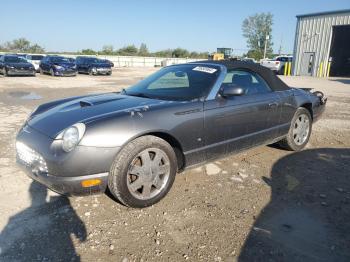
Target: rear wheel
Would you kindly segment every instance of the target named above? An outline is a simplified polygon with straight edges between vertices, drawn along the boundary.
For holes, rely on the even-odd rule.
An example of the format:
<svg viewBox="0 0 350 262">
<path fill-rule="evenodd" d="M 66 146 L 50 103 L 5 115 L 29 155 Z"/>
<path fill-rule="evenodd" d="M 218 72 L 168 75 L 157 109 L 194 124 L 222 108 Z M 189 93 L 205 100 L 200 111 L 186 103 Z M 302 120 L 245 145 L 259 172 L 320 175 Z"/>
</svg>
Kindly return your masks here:
<svg viewBox="0 0 350 262">
<path fill-rule="evenodd" d="M 138 208 L 146 207 L 154 204 L 161 200 L 169 191 L 174 181 L 177 168 L 176 156 L 171 146 L 164 140 L 154 136 L 143 136 L 130 142 L 119 152 L 112 165 L 108 180 L 108 186 L 112 194 L 121 202 L 127 206 Z"/>
<path fill-rule="evenodd" d="M 312 126 L 312 120 L 310 112 L 304 108 L 298 108 L 292 120 L 291 125 L 289 131 L 287 135 L 284 139 L 279 142 L 279 145 L 289 150 L 294 151 L 299 151 L 305 147 L 309 140 L 311 134 Z"/>
</svg>

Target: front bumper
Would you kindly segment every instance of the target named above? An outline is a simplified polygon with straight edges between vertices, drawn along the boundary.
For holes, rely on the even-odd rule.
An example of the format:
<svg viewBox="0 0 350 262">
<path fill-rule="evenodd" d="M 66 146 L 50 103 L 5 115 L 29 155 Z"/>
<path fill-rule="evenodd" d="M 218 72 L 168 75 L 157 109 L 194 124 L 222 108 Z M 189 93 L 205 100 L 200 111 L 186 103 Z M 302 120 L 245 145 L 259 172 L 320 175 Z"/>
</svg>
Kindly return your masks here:
<svg viewBox="0 0 350 262">
<path fill-rule="evenodd" d="M 24 145 L 24 152 L 17 145 L 17 163 L 26 173 L 31 178 L 45 185 L 54 191 L 62 194 L 73 195 L 91 194 L 97 192 L 105 192 L 107 185 L 107 179 L 111 164 L 120 148 L 105 148 L 82 146 L 77 146 L 73 151 L 66 153 L 61 149 L 60 140 L 54 140 L 27 125 L 25 125 L 19 132 L 17 136 L 16 145 L 20 144 Z M 89 187 L 83 187 L 82 182 L 91 179 L 97 179 L 101 180 L 100 184 Z M 25 151 L 26 149 L 30 150 L 28 155 Z"/>
<path fill-rule="evenodd" d="M 7 74 L 13 76 L 17 75 L 20 76 L 30 75 L 31 76 L 35 74 L 35 69 L 18 69 L 14 68 L 16 69 L 9 69 L 7 70 Z"/>
<path fill-rule="evenodd" d="M 27 166 L 25 166 L 21 160 L 17 158 L 17 163 L 20 167 L 29 177 L 38 182 L 44 185 L 48 188 L 57 193 L 70 196 L 77 195 L 86 195 L 98 193 L 106 191 L 108 180 L 108 172 L 104 173 L 75 177 L 61 177 L 53 176 L 47 173 L 38 171 Z M 83 187 L 82 182 L 87 180 L 91 180 L 93 179 L 97 179 L 101 180 L 101 184 L 97 186 L 89 187 Z"/>
<path fill-rule="evenodd" d="M 54 74 L 57 76 L 76 76 L 77 74 L 77 70 L 75 69 L 69 69 L 57 70 L 58 69 L 54 70 Z"/>
<path fill-rule="evenodd" d="M 92 73 L 97 74 L 105 75 L 107 74 L 111 74 L 112 71 L 111 68 L 96 68 L 96 71 Z"/>
</svg>

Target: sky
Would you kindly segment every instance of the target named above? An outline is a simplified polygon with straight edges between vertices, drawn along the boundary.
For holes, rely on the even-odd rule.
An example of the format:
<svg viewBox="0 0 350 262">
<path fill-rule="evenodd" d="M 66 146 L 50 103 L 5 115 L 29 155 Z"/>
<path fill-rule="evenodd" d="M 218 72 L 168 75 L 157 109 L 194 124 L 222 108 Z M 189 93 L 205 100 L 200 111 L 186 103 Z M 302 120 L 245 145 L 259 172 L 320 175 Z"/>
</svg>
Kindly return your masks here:
<svg viewBox="0 0 350 262">
<path fill-rule="evenodd" d="M 126 0 L 122 1 L 112 0 L 62 0 L 58 1 L 26 0 L 0 1 L 0 25 L 0 43 L 23 37 L 42 46 L 48 51 L 76 51 L 89 48 L 100 51 L 104 45 L 113 45 L 116 49 L 132 44 L 138 47 L 145 42 L 150 51 L 181 47 L 193 51 L 205 51 L 214 52 L 217 47 L 232 47 L 235 54 L 241 54 L 247 51 L 246 40 L 242 35 L 242 22 L 248 16 L 263 12 L 272 12 L 274 21 L 272 36 L 275 52 L 277 52 L 282 42 L 282 53 L 292 53 L 293 49 L 296 23 L 296 15 L 324 11 L 350 9 L 350 0 L 284 0 L 267 0 L 263 1 L 255 0 L 214 0 Z"/>
</svg>

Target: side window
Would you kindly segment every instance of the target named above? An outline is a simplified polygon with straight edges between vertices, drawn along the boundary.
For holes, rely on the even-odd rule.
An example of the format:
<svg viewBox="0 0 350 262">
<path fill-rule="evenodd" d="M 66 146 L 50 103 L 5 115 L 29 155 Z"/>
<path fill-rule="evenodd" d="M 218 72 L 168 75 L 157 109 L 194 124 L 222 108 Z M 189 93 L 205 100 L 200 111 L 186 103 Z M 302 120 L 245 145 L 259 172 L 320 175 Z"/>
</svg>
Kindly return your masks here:
<svg viewBox="0 0 350 262">
<path fill-rule="evenodd" d="M 186 72 L 178 71 L 176 72 L 170 72 L 164 75 L 149 85 L 147 89 L 156 89 L 175 88 L 189 88 L 189 80 L 188 76 Z"/>
<path fill-rule="evenodd" d="M 262 94 L 266 93 L 271 92 L 270 88 L 262 77 L 257 74 L 256 73 L 244 70 L 231 70 L 233 71 L 228 71 L 228 72 L 223 83 L 226 84 L 232 84 L 236 85 L 245 89 L 245 94 L 247 95 Z"/>
</svg>

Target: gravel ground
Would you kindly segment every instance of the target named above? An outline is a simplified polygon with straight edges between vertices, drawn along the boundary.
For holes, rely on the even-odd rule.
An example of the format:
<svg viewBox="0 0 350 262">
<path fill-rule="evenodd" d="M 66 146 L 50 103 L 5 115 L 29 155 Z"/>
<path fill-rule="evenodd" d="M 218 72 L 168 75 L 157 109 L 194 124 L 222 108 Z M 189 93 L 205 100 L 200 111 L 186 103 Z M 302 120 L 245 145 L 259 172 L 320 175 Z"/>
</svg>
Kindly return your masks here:
<svg viewBox="0 0 350 262">
<path fill-rule="evenodd" d="M 29 179 L 15 164 L 14 140 L 17 130 L 34 107 L 47 101 L 73 95 L 116 91 L 141 79 L 156 69 L 150 68 L 122 68 L 114 71 L 112 76 L 94 77 L 83 75 L 73 78 L 53 78 L 49 76 L 0 78 L 0 237 L 0 261 L 147 261 L 151 260 L 166 261 L 236 261 L 350 261 L 350 106 L 350 79 L 321 79 L 304 77 L 282 77 L 288 84 L 295 87 L 315 88 L 326 93 L 329 99 L 323 118 L 313 126 L 312 137 L 306 149 L 298 153 L 287 152 L 274 146 L 260 147 L 187 171 L 178 175 L 172 189 L 166 198 L 156 205 L 145 209 L 132 209 L 122 206 L 106 195 L 67 198 L 56 194 Z"/>
</svg>

